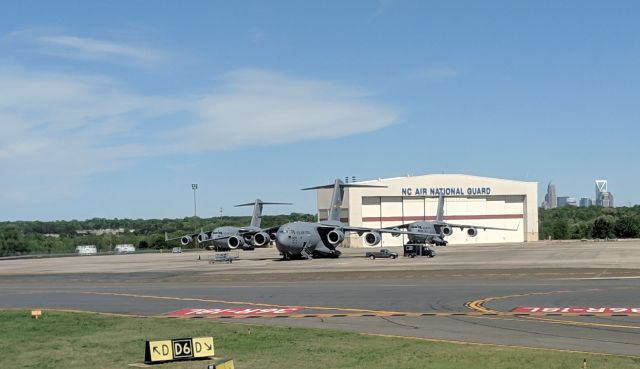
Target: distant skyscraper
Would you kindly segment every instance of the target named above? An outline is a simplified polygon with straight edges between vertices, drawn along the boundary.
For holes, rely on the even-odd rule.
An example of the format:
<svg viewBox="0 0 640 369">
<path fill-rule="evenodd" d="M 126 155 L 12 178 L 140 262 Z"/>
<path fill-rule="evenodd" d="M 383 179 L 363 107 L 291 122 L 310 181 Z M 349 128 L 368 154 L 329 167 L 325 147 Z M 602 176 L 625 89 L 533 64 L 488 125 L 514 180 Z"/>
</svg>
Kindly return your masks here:
<svg viewBox="0 0 640 369">
<path fill-rule="evenodd" d="M 545 196 L 545 201 L 544 205 L 545 209 L 547 209 L 556 208 L 558 205 L 555 185 L 550 182 L 549 182 L 547 190 L 547 194 Z"/>
<path fill-rule="evenodd" d="M 563 197 L 557 197 L 557 205 L 558 207 L 567 206 L 577 206 L 577 202 L 575 198 L 573 197 L 561 196 Z"/>
<path fill-rule="evenodd" d="M 580 199 L 579 204 L 580 207 L 588 207 L 593 205 L 593 202 L 591 198 L 584 197 Z"/>
<path fill-rule="evenodd" d="M 597 206 L 608 207 L 614 207 L 614 199 L 612 194 L 608 190 L 608 185 L 607 180 L 596 180 L 595 182 L 596 196 L 595 201 Z"/>
</svg>

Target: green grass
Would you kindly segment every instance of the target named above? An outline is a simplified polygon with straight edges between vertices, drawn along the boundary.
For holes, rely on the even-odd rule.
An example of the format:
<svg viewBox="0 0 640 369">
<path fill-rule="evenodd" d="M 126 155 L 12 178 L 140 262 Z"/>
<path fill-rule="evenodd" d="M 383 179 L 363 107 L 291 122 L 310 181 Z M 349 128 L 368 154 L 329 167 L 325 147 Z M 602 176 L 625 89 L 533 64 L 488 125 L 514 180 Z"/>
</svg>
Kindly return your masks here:
<svg viewBox="0 0 640 369">
<path fill-rule="evenodd" d="M 32 319 L 28 311 L 0 311 L 0 368 L 65 368 L 127 368 L 130 363 L 143 362 L 145 340 L 167 339 L 200 336 L 214 336 L 216 355 L 233 358 L 236 368 L 284 369 L 289 368 L 360 368 L 364 369 L 389 368 L 422 368 L 445 369 L 459 368 L 488 369 L 560 369 L 581 368 L 583 359 L 587 359 L 589 369 L 603 368 L 612 369 L 640 368 L 640 359 L 634 358 L 484 346 L 445 343 L 362 335 L 338 331 L 271 327 L 229 323 L 199 319 L 194 320 L 147 318 L 117 317 L 86 313 L 72 313 L 45 311 L 42 319 Z M 208 361 L 192 361 L 157 365 L 154 368 L 205 368 Z"/>
</svg>

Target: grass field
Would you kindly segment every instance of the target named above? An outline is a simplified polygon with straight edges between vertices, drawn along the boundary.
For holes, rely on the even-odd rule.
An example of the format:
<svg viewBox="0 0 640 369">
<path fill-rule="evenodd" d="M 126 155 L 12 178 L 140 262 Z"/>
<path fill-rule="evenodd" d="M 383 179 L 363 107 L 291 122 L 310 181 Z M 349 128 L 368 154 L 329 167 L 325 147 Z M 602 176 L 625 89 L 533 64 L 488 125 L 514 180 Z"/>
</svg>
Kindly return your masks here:
<svg viewBox="0 0 640 369">
<path fill-rule="evenodd" d="M 605 368 L 612 369 L 640 368 L 640 359 L 634 358 L 459 344 L 432 342 L 407 339 L 372 336 L 337 331 L 271 327 L 205 320 L 194 320 L 118 317 L 87 313 L 45 312 L 41 319 L 32 319 L 28 311 L 0 311 L 0 368 L 58 368 L 62 369 L 83 368 L 126 368 L 133 363 L 141 363 L 144 358 L 144 341 L 151 340 L 200 336 L 214 336 L 216 355 L 233 358 L 237 369 L 333 368 L 421 368 L 440 369 L 459 368 L 488 369 L 539 369 L 582 368 L 583 359 L 587 359 L 589 369 Z M 208 361 L 191 361 L 153 365 L 157 368 L 206 368 Z"/>
</svg>

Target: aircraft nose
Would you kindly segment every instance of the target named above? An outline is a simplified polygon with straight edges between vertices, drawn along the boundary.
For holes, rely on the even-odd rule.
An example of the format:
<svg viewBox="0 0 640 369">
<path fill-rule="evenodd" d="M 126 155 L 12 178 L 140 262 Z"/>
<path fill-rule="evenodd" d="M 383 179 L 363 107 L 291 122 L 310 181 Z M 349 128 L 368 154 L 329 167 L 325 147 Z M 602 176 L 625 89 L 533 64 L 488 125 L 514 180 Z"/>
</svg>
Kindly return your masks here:
<svg viewBox="0 0 640 369">
<path fill-rule="evenodd" d="M 277 232 L 276 237 L 277 243 L 281 244 L 286 245 L 289 243 L 289 238 L 287 234 L 285 233 L 280 233 L 282 232 L 278 233 Z"/>
</svg>

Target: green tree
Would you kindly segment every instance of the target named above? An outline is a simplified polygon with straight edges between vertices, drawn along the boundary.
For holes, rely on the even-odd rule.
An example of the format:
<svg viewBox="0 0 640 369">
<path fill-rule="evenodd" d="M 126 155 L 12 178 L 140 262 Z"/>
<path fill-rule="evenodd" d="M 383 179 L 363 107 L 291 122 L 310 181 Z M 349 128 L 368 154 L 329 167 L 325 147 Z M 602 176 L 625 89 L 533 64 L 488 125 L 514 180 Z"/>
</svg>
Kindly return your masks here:
<svg viewBox="0 0 640 369">
<path fill-rule="evenodd" d="M 594 220 L 592 230 L 592 238 L 598 238 L 602 239 L 615 237 L 614 230 L 615 218 L 610 215 L 601 215 Z"/>
<path fill-rule="evenodd" d="M 562 218 L 553 223 L 551 230 L 551 235 L 553 239 L 565 239 L 569 238 L 569 223 L 567 219 Z"/>
<path fill-rule="evenodd" d="M 623 238 L 636 238 L 640 236 L 640 217 L 631 215 L 624 215 L 619 218 L 615 221 L 614 230 L 616 237 Z"/>
</svg>

